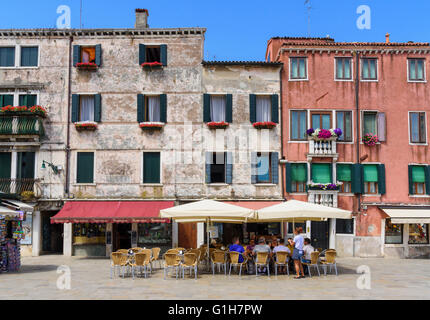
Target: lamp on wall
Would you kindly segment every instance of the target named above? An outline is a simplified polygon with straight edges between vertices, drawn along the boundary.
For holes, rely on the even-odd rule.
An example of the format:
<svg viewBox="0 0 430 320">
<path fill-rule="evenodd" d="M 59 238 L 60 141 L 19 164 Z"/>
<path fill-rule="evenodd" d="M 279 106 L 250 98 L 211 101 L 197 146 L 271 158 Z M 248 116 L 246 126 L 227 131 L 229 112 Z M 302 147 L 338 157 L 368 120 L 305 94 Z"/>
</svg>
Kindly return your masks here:
<svg viewBox="0 0 430 320">
<path fill-rule="evenodd" d="M 51 166 L 51 168 L 54 173 L 55 174 L 59 174 L 59 171 L 62 169 L 61 166 L 56 166 L 53 164 L 44 160 L 43 160 L 41 168 L 43 170 L 47 169 L 46 168 L 46 163 L 50 168 Z"/>
</svg>

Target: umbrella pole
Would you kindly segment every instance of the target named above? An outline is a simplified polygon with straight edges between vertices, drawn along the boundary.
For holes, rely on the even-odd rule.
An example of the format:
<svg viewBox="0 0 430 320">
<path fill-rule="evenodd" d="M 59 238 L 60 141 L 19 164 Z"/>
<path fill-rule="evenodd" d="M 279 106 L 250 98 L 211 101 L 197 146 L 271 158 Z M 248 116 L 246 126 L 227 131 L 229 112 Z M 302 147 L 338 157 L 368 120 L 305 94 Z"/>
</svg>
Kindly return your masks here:
<svg viewBox="0 0 430 320">
<path fill-rule="evenodd" d="M 208 218 L 206 223 L 207 225 L 206 229 L 207 231 L 207 262 L 208 270 L 210 270 L 210 252 L 209 248 L 210 242 L 209 244 L 210 240 L 210 236 L 209 227 L 210 225 L 209 220 Z"/>
</svg>

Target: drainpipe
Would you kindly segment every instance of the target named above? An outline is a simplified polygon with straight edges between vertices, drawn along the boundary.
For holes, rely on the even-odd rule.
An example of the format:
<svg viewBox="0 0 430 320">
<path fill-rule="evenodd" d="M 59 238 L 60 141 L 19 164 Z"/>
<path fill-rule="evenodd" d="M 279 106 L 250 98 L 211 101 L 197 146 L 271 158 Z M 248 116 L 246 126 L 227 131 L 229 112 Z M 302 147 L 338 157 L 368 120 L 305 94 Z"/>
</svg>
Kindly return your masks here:
<svg viewBox="0 0 430 320">
<path fill-rule="evenodd" d="M 65 182 L 65 193 L 67 198 L 70 198 L 70 191 L 69 187 L 70 183 L 70 119 L 71 99 L 71 95 L 72 75 L 71 77 L 72 69 L 72 48 L 73 36 L 70 36 L 69 41 L 69 50 L 68 73 L 68 79 L 67 112 L 67 127 L 66 150 L 66 166 L 65 175 L 66 173 Z"/>
<path fill-rule="evenodd" d="M 359 61 L 360 59 L 359 52 L 355 50 L 356 62 L 355 88 L 356 120 L 356 161 L 359 165 L 360 161 L 360 141 L 359 139 L 360 135 L 359 118 L 360 120 L 359 101 Z M 361 212 L 361 195 L 357 193 L 357 212 Z"/>
<path fill-rule="evenodd" d="M 286 162 L 284 160 L 283 162 L 284 154 L 284 146 L 283 148 L 284 140 L 284 136 L 283 129 L 284 131 L 283 114 L 283 92 L 282 81 L 283 63 L 279 72 L 280 74 L 280 114 L 279 118 L 281 131 L 281 157 L 280 161 L 281 167 L 281 193 L 282 191 L 281 199 L 282 197 L 285 201 L 286 200 L 285 193 L 285 183 L 284 172 L 282 164 Z"/>
</svg>

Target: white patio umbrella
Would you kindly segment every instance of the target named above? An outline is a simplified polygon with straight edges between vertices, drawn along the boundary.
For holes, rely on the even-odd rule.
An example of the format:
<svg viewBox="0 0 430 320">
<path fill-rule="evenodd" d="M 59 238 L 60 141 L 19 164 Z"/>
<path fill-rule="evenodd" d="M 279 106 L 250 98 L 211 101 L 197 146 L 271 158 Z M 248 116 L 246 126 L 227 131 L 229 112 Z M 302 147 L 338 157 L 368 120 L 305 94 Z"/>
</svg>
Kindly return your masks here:
<svg viewBox="0 0 430 320">
<path fill-rule="evenodd" d="M 255 212 L 254 210 L 222 202 L 211 200 L 202 200 L 161 210 L 160 211 L 160 218 L 169 218 L 181 223 L 202 222 L 206 222 L 207 226 L 207 252 L 209 258 L 209 224 L 214 222 L 237 223 L 243 223 L 255 219 Z"/>
<path fill-rule="evenodd" d="M 6 207 L 0 206 L 0 215 L 4 216 L 15 217 L 19 216 L 21 212 L 21 211 L 12 210 Z"/>
</svg>

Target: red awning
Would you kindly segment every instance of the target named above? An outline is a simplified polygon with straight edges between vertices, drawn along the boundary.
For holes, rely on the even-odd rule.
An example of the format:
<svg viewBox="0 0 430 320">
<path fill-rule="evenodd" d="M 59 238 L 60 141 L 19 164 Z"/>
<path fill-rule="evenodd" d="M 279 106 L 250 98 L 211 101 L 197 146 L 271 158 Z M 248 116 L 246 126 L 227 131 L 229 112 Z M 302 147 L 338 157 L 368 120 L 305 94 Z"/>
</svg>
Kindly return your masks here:
<svg viewBox="0 0 430 320">
<path fill-rule="evenodd" d="M 281 203 L 283 201 L 227 201 L 224 203 L 235 205 L 249 209 L 257 210 L 260 209 L 274 205 Z"/>
<path fill-rule="evenodd" d="M 173 201 L 68 201 L 56 216 L 51 218 L 51 223 L 165 223 L 171 220 L 159 217 L 160 210 L 175 206 Z"/>
</svg>

